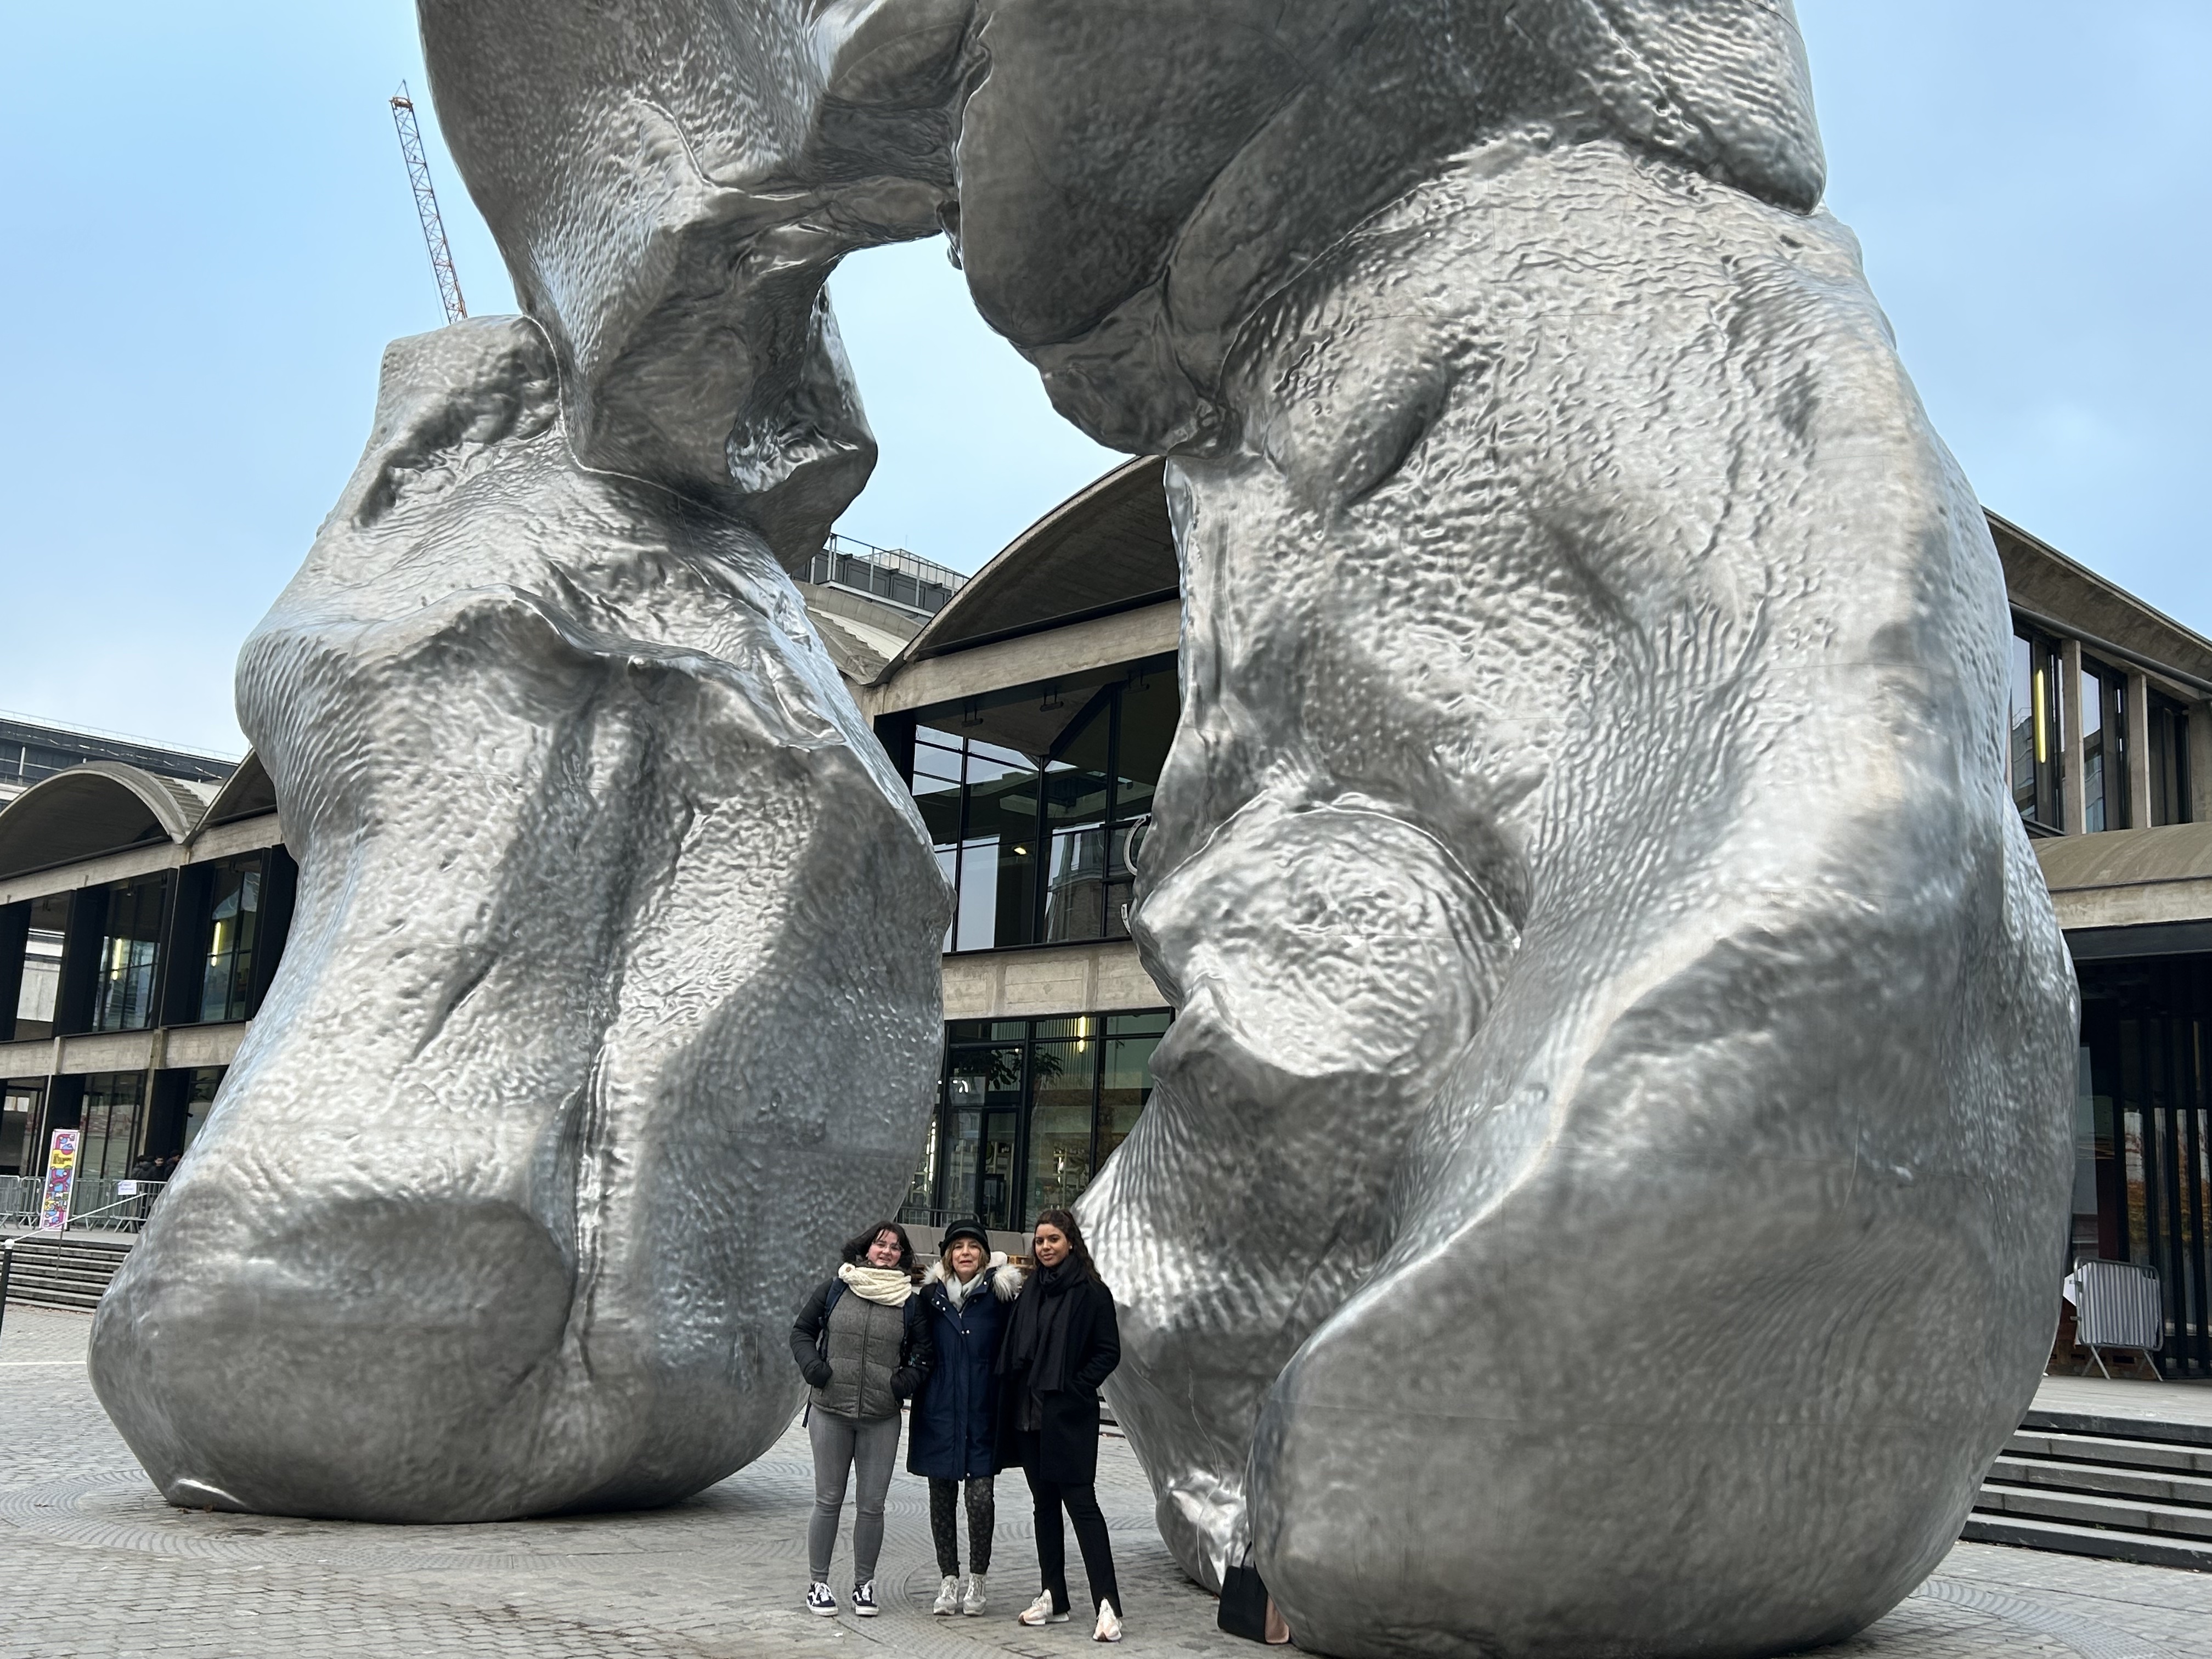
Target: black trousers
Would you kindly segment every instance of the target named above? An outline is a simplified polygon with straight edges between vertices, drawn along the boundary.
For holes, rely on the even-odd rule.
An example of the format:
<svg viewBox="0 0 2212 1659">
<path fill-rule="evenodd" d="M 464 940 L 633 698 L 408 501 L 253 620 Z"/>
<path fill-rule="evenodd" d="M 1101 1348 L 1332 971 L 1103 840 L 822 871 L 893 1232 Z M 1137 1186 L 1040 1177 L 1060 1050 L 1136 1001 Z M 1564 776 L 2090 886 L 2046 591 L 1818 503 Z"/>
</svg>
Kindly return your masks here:
<svg viewBox="0 0 2212 1659">
<path fill-rule="evenodd" d="M 1027 1432 L 1016 1436 L 1023 1468 L 1035 1502 L 1036 1539 L 1043 1588 L 1050 1592 L 1055 1611 L 1066 1612 L 1071 1607 L 1066 1577 L 1065 1540 L 1060 1513 L 1063 1508 L 1073 1522 L 1095 1606 L 1110 1601 L 1119 1614 L 1124 1610 L 1117 1583 L 1106 1523 L 1091 1484 L 1065 1486 L 1042 1480 L 1039 1474 L 1039 1435 Z"/>
</svg>

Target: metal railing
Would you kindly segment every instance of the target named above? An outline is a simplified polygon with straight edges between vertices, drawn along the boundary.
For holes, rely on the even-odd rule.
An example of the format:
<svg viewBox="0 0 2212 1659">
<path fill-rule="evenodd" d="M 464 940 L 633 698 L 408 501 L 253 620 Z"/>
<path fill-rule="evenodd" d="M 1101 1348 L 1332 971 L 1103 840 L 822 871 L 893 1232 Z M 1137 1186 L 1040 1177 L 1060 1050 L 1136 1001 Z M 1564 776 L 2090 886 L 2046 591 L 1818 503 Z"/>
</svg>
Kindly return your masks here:
<svg viewBox="0 0 2212 1659">
<path fill-rule="evenodd" d="M 839 586 L 925 614 L 935 614 L 968 580 L 961 574 L 900 549 L 884 549 L 834 534 L 811 562 L 806 579 L 817 584 Z"/>
<path fill-rule="evenodd" d="M 135 1233 L 142 1229 L 167 1184 L 161 1182 L 122 1178 L 87 1177 L 77 1180 L 71 1190 L 64 1231 L 86 1231 Z M 42 1217 L 44 1182 L 34 1176 L 0 1176 L 0 1226 L 38 1230 Z"/>
</svg>

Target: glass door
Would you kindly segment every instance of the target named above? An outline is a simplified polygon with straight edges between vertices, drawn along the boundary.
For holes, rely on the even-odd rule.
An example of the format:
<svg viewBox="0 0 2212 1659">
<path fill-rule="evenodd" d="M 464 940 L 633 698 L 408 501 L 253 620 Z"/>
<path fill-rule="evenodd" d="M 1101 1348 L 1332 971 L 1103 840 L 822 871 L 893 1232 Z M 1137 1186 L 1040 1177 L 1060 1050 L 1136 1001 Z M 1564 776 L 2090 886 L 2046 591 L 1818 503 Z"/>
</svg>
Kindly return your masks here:
<svg viewBox="0 0 2212 1659">
<path fill-rule="evenodd" d="M 943 1202 L 949 1219 L 973 1214 L 982 1218 L 988 1227 L 1011 1228 L 1015 1170 L 1015 1129 L 1024 1084 L 1024 1044 L 1003 1043 L 987 1046 L 956 1046 L 951 1050 L 946 1087 L 949 1130 Z"/>
</svg>

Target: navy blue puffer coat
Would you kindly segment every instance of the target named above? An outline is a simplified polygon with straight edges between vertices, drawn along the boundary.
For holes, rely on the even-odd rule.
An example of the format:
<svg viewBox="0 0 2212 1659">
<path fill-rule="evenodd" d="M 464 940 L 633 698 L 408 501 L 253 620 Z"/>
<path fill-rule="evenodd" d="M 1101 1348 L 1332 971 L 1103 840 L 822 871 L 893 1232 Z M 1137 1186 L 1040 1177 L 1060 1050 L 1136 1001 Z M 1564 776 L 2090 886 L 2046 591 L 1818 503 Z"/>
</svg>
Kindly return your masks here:
<svg viewBox="0 0 2212 1659">
<path fill-rule="evenodd" d="M 1006 1265 L 1004 1255 L 995 1252 L 957 1310 L 945 1291 L 945 1270 L 941 1261 L 928 1270 L 920 1296 L 931 1312 L 936 1363 L 913 1404 L 909 1419 L 908 1471 L 924 1478 L 958 1480 L 994 1474 L 998 1394 L 994 1362 L 1008 1307 L 1024 1281 L 1021 1271 Z"/>
</svg>

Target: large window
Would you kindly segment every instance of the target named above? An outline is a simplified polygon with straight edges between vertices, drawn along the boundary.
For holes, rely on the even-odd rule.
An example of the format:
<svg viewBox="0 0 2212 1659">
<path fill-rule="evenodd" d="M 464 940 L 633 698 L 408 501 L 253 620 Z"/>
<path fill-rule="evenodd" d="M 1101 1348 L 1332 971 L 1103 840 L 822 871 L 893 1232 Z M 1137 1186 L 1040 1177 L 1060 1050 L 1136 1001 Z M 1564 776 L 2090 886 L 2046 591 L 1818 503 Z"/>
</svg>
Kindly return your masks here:
<svg viewBox="0 0 2212 1659">
<path fill-rule="evenodd" d="M 19 1176 L 29 1170 L 32 1127 L 39 1115 L 43 1092 L 39 1085 L 30 1080 L 9 1081 L 0 1088 L 0 1176 Z"/>
<path fill-rule="evenodd" d="M 160 940 L 167 891 L 167 873 L 112 884 L 106 890 L 105 918 L 94 979 L 90 1029 L 96 1030 L 137 1030 L 155 1024 L 155 1000 Z"/>
<path fill-rule="evenodd" d="M 2149 823 L 2156 826 L 2191 822 L 2189 764 L 2189 716 L 2181 703 L 2154 691 L 2148 697 Z"/>
<path fill-rule="evenodd" d="M 190 1017 L 201 1022 L 240 1021 L 250 1015 L 256 948 L 258 942 L 264 878 L 263 860 L 258 854 L 221 861 L 207 867 L 204 876 L 205 891 L 199 982 Z"/>
<path fill-rule="evenodd" d="M 137 1073 L 95 1073 L 86 1079 L 79 1126 L 82 1133 L 76 1168 L 80 1176 L 87 1178 L 115 1178 L 125 1176 L 133 1162 L 143 1097 L 143 1075 Z"/>
<path fill-rule="evenodd" d="M 2083 780 L 2083 829 L 2090 832 L 2130 827 L 2126 747 L 2127 719 L 2125 674 L 2085 657 L 2081 659 L 2080 696 Z"/>
<path fill-rule="evenodd" d="M 2032 830 L 2055 836 L 2063 830 L 2060 763 L 2063 744 L 2058 704 L 2060 660 L 2056 643 L 2039 635 L 2015 634 L 2012 642 L 2008 752 L 2011 787 L 2016 807 Z"/>
<path fill-rule="evenodd" d="M 30 902 L 24 937 L 22 965 L 12 1033 L 15 1041 L 51 1037 L 55 1028 L 64 946 L 68 925 L 69 901 L 65 894 L 42 897 Z"/>
<path fill-rule="evenodd" d="M 944 948 L 962 951 L 1125 936 L 1133 878 L 1133 857 L 1175 729 L 1179 707 L 1171 659 L 1073 682 L 1048 682 L 921 713 L 915 734 L 912 786 L 944 870 L 959 897 Z"/>
<path fill-rule="evenodd" d="M 914 1221 L 939 1221 L 978 1215 L 991 1230 L 1025 1231 L 1042 1208 L 1073 1206 L 1109 1154 L 1130 1132 L 1151 1094 L 1150 1059 L 1170 1021 L 1166 1011 L 1029 1020 L 957 1022 L 950 1025 L 939 1111 L 904 1211 Z"/>
</svg>

